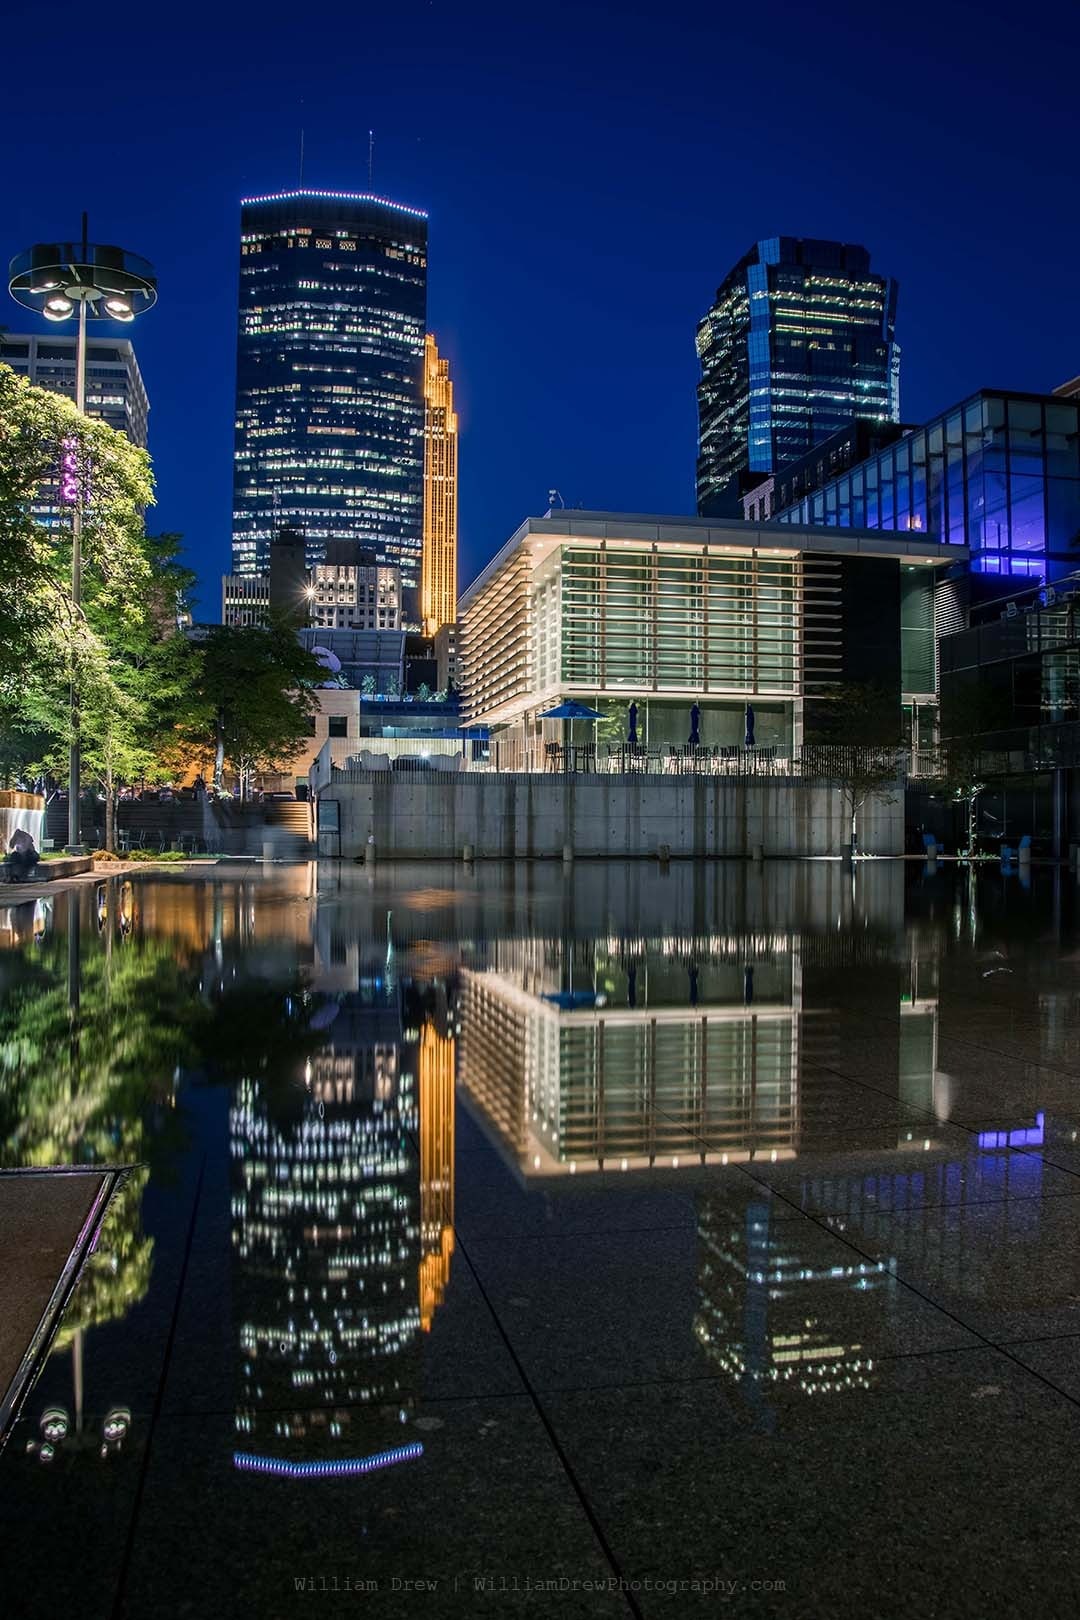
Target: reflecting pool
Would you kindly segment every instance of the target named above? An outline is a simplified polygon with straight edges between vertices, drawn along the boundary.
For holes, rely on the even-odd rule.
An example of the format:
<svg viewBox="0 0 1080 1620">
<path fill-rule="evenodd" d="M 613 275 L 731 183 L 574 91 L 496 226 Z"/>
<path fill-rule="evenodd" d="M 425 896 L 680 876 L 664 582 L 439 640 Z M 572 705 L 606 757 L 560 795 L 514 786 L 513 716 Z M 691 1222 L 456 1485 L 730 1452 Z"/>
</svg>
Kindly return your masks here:
<svg viewBox="0 0 1080 1620">
<path fill-rule="evenodd" d="M 749 1612 L 987 1614 L 1020 1584 L 1052 1612 L 1073 1602 L 1072 1523 L 1080 1470 L 1080 947 L 1076 883 L 1063 871 L 1019 877 L 878 860 L 846 873 L 835 863 L 347 867 L 307 865 L 116 881 L 0 909 L 0 1166 L 132 1165 L 0 1462 L 5 1614 L 170 1614 L 706 1614 L 725 1598 Z"/>
</svg>

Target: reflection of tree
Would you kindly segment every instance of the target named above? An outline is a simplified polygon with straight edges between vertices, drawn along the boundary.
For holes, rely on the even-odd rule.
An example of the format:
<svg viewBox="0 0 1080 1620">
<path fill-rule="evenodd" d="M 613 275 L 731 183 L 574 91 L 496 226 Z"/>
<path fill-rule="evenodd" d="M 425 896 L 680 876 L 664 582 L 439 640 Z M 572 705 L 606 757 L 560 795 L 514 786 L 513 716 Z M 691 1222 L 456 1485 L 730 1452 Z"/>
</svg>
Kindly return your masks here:
<svg viewBox="0 0 1080 1620">
<path fill-rule="evenodd" d="M 141 1199 L 150 1172 L 141 1166 L 119 1188 L 110 1205 L 98 1243 L 89 1259 L 56 1338 L 54 1348 L 60 1350 L 68 1348 L 77 1333 L 92 1327 L 121 1320 L 132 1306 L 144 1297 L 149 1287 L 154 1239 L 144 1236 L 141 1226 Z"/>
<path fill-rule="evenodd" d="M 194 1052 L 193 1039 L 206 1012 L 194 994 L 194 973 L 162 942 L 126 943 L 121 950 L 88 954 L 80 965 L 78 1005 L 73 1007 L 67 977 L 67 942 L 53 937 L 23 954 L 19 972 L 0 1005 L 0 1149 L 6 1166 L 107 1162 L 115 1164 L 165 1156 L 176 1146 L 176 1131 L 167 1127 L 148 1141 L 146 1111 L 152 1104 L 170 1104 L 175 1067 Z"/>
<path fill-rule="evenodd" d="M 150 1169 L 167 1164 L 180 1144 L 180 1124 L 171 1104 L 174 1071 L 190 1054 L 205 1010 L 194 993 L 194 974 L 164 942 L 128 940 L 116 949 L 102 941 L 78 960 L 77 995 L 69 981 L 69 940 L 56 935 L 5 959 L 6 993 L 0 1001 L 0 1162 L 9 1167 L 104 1163 L 140 1165 L 114 1198 L 99 1241 L 65 1315 L 56 1347 L 66 1348 L 81 1330 L 121 1319 L 148 1291 L 154 1242 L 141 1229 L 141 1198 Z"/>
</svg>

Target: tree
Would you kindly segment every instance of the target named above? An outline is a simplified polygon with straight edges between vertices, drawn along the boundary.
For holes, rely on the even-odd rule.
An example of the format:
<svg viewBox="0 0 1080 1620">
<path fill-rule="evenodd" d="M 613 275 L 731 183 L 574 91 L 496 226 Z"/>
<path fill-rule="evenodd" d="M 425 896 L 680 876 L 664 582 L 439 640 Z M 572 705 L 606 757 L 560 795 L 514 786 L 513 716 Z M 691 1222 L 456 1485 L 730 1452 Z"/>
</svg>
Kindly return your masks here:
<svg viewBox="0 0 1080 1620">
<path fill-rule="evenodd" d="M 177 536 L 142 537 L 145 566 L 138 590 L 123 614 L 117 614 L 100 582 L 91 578 L 83 608 L 88 631 L 79 662 L 79 728 L 86 773 L 97 778 L 105 803 L 105 847 L 115 848 L 115 812 L 118 788 L 129 782 L 166 779 L 173 773 L 176 723 L 186 697 L 186 681 L 192 670 L 184 638 L 179 634 L 177 606 L 194 577 L 179 565 Z M 44 669 L 32 667 L 21 692 L 20 709 L 11 724 L 40 741 L 39 765 L 62 776 L 73 725 L 66 689 Z"/>
<path fill-rule="evenodd" d="M 201 642 L 188 644 L 192 666 L 188 687 L 188 711 L 180 730 L 188 743 L 213 755 L 213 781 L 220 791 L 226 760 L 235 768 L 245 783 L 254 771 L 282 768 L 296 755 L 309 735 L 309 720 L 317 708 L 313 690 L 325 678 L 325 671 L 298 642 L 294 626 L 288 620 L 273 614 L 265 625 L 241 628 L 212 626 Z"/>
<path fill-rule="evenodd" d="M 899 706 L 896 696 L 878 684 L 846 682 L 824 700 L 803 749 L 803 774 L 831 781 L 841 794 L 849 820 L 851 851 L 856 851 L 859 811 L 871 796 L 891 803 L 893 789 L 901 773 L 901 734 Z"/>
<path fill-rule="evenodd" d="M 102 716 L 107 755 L 115 759 L 123 694 L 110 643 L 145 620 L 154 570 L 144 531 L 143 511 L 154 499 L 149 458 L 118 432 L 83 415 L 64 397 L 33 386 L 0 364 L 0 722 L 12 737 L 5 751 L 28 767 L 35 756 L 59 765 L 58 745 L 70 742 L 74 717 L 69 693 L 77 692 L 81 717 Z M 83 582 L 82 603 L 74 603 L 69 585 L 74 502 L 81 502 Z"/>
<path fill-rule="evenodd" d="M 78 412 L 65 397 L 31 385 L 6 366 L 0 364 L 0 679 L 22 678 L 29 662 L 45 661 L 65 668 L 87 648 L 86 616 L 75 609 L 70 593 L 71 526 L 60 483 L 64 463 L 69 466 L 73 495 L 83 502 L 82 556 L 85 581 L 121 620 L 130 612 L 147 577 L 142 512 L 154 500 L 149 458 L 117 431 Z M 51 502 L 48 524 L 38 514 Z"/>
<path fill-rule="evenodd" d="M 984 768 L 984 734 L 994 728 L 997 720 L 993 695 L 980 685 L 951 683 L 944 692 L 940 724 L 945 735 L 936 748 L 933 769 L 933 781 L 947 797 L 964 807 L 966 815 L 966 854 L 976 854 L 978 801 L 987 784 Z"/>
</svg>

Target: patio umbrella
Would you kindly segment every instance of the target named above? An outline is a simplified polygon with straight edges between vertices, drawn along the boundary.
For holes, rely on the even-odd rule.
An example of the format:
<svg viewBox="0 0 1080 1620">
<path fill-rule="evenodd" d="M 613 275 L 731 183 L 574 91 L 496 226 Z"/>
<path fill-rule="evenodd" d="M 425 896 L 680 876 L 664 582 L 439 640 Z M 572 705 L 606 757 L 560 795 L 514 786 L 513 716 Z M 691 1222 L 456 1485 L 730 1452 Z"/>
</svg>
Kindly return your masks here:
<svg viewBox="0 0 1080 1620">
<path fill-rule="evenodd" d="M 542 999 L 552 1004 L 562 1010 L 570 1011 L 594 1007 L 597 1003 L 597 995 L 593 988 L 576 991 L 566 990 L 543 993 Z"/>
<path fill-rule="evenodd" d="M 564 736 L 563 760 L 564 770 L 569 770 L 569 744 L 572 740 L 572 725 L 575 720 L 584 720 L 595 721 L 602 718 L 601 714 L 587 705 L 572 699 L 567 699 L 539 716 L 543 719 L 556 719 L 568 723 L 570 727 L 569 734 Z"/>
<path fill-rule="evenodd" d="M 749 701 L 745 706 L 744 716 L 745 728 L 744 745 L 749 748 L 755 746 L 755 712 Z"/>
<path fill-rule="evenodd" d="M 690 708 L 690 734 L 688 746 L 693 747 L 700 747 L 700 709 L 696 701 Z"/>
<path fill-rule="evenodd" d="M 631 702 L 628 719 L 628 743 L 633 746 L 638 744 L 637 726 L 638 706 L 635 702 Z"/>
</svg>

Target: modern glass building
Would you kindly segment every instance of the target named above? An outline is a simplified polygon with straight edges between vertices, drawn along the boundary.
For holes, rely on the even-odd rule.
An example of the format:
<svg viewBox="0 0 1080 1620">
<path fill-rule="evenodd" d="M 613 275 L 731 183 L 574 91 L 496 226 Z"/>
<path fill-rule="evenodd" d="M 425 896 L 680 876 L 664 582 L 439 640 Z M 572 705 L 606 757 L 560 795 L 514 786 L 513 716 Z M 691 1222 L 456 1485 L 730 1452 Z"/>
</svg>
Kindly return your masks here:
<svg viewBox="0 0 1080 1620">
<path fill-rule="evenodd" d="M 1080 401 L 1057 396 L 981 391 L 773 516 L 782 524 L 922 532 L 946 544 L 969 547 L 973 574 L 1018 576 L 1025 580 L 1055 579 L 1075 570 L 1080 560 Z"/>
<path fill-rule="evenodd" d="M 702 515 L 738 516 L 745 485 L 801 457 L 856 418 L 882 421 L 899 419 L 899 348 L 894 339 L 897 283 L 872 271 L 865 247 L 821 240 L 774 237 L 757 242 L 725 278 L 696 333 L 700 364 L 697 508 Z"/>
<path fill-rule="evenodd" d="M 319 562 L 330 539 L 354 540 L 375 551 L 380 562 L 400 566 L 406 619 L 418 623 L 423 506 L 427 218 L 422 211 L 375 196 L 299 191 L 245 200 L 242 207 L 233 517 L 233 573 L 266 572 L 272 536 L 284 527 L 304 533 L 309 566 Z"/>
<path fill-rule="evenodd" d="M 544 711 L 572 697 L 600 712 L 594 735 L 601 748 L 626 741 L 630 704 L 636 702 L 638 741 L 654 749 L 687 743 L 691 704 L 699 706 L 701 742 L 706 747 L 742 744 L 746 702 L 755 707 L 757 744 L 785 749 L 801 746 L 805 721 L 841 680 L 882 683 L 907 706 L 933 707 L 935 699 L 934 584 L 938 568 L 954 559 L 946 547 L 916 534 L 852 536 L 840 547 L 819 529 L 797 532 L 733 521 L 565 511 L 525 521 L 463 596 L 458 613 L 465 722 L 491 728 L 493 757 L 505 768 L 543 769 L 546 743 L 560 741 L 563 722 L 542 719 Z"/>
</svg>

